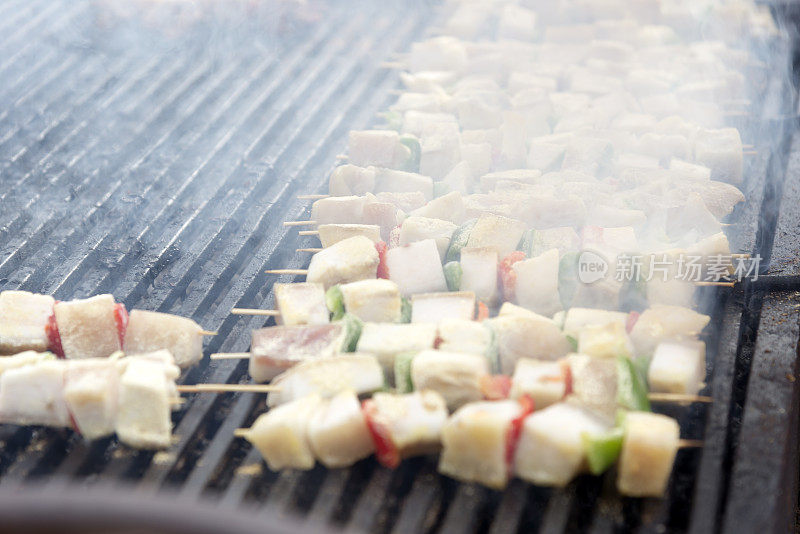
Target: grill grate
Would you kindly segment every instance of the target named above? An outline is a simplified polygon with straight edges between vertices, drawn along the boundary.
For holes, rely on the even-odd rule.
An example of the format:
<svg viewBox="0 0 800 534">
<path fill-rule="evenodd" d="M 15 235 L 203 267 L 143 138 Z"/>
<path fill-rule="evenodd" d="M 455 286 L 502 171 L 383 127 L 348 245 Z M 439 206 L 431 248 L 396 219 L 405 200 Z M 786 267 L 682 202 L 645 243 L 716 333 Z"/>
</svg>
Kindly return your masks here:
<svg viewBox="0 0 800 534">
<path fill-rule="evenodd" d="M 376 112 L 386 107 L 397 78 L 378 64 L 425 35 L 435 8 L 424 2 L 277 3 L 229 5 L 224 11 L 179 4 L 141 3 L 136 15 L 110 1 L 0 1 L 0 222 L 0 289 L 21 288 L 71 299 L 109 291 L 128 306 L 187 315 L 220 334 L 209 341 L 206 352 L 246 350 L 249 330 L 261 326 L 261 319 L 228 316 L 232 306 L 263 307 L 271 300 L 264 268 L 304 266 L 308 257 L 293 250 L 312 243 L 282 229 L 281 221 L 300 218 L 308 205 L 295 195 L 320 190 L 349 129 L 370 126 Z M 232 431 L 248 424 L 264 409 L 263 399 L 239 394 L 195 396 L 175 417 L 176 444 L 164 453 L 131 451 L 109 438 L 88 445 L 68 431 L 0 426 L 0 490 L 42 480 L 53 490 L 68 484 L 134 484 L 142 494 L 172 489 L 188 501 L 208 497 L 237 512 L 247 509 L 265 519 L 286 514 L 302 516 L 307 523 L 378 532 L 496 532 L 727 531 L 784 530 L 794 518 L 798 473 L 796 364 L 798 287 L 775 290 L 749 284 L 730 293 L 709 291 L 713 324 L 708 337 L 712 405 L 675 410 L 685 437 L 705 439 L 703 450 L 681 450 L 666 500 L 619 499 L 611 478 L 582 477 L 563 490 L 540 489 L 515 480 L 502 494 L 438 476 L 434 458 L 415 458 L 391 472 L 369 458 L 346 470 L 314 469 L 305 473 L 254 471 L 261 457 Z M 735 216 L 733 248 L 756 252 L 772 260 L 771 275 L 797 275 L 800 150 L 791 144 L 792 120 L 776 131 L 754 137 L 761 155 L 748 163 L 748 200 Z M 794 90 L 777 80 L 766 88 L 758 123 L 774 124 L 792 113 Z M 246 382 L 246 363 L 224 360 L 194 368 L 184 380 L 203 382 Z"/>
</svg>

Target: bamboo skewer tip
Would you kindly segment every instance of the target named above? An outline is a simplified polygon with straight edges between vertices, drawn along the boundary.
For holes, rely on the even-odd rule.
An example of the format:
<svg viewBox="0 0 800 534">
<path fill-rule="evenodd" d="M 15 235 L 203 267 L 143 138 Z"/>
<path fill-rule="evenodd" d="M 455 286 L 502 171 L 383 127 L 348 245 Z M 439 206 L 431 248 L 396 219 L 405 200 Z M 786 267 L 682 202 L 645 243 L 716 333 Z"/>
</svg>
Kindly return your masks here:
<svg viewBox="0 0 800 534">
<path fill-rule="evenodd" d="M 210 331 L 202 330 L 200 332 L 199 330 L 199 335 L 204 336 L 214 336 L 218 335 L 218 332 L 214 331 Z"/>
<path fill-rule="evenodd" d="M 247 438 L 250 432 L 250 429 L 246 428 L 238 428 L 234 430 L 234 436 L 238 438 Z"/>
<path fill-rule="evenodd" d="M 265 272 L 266 274 L 289 275 L 304 275 L 308 274 L 308 269 L 274 269 L 272 270 L 266 270 Z"/>
<path fill-rule="evenodd" d="M 702 440 L 680 439 L 679 442 L 679 448 L 683 449 L 684 448 L 701 448 L 704 444 Z"/>
<path fill-rule="evenodd" d="M 712 397 L 707 396 L 669 393 L 648 393 L 648 399 L 653 402 L 665 402 L 692 403 L 696 402 L 705 403 L 712 403 L 713 401 Z"/>
<path fill-rule="evenodd" d="M 231 314 L 240 315 L 270 316 L 279 316 L 280 312 L 276 310 L 257 309 L 241 308 L 234 308 L 231 310 Z"/>
<path fill-rule="evenodd" d="M 284 227 L 301 226 L 312 225 L 312 226 L 317 224 L 316 221 L 312 220 L 299 220 L 295 221 L 285 221 L 283 224 Z"/>
<path fill-rule="evenodd" d="M 250 357 L 250 352 L 236 352 L 234 353 L 212 353 L 209 358 L 212 360 L 239 359 L 246 359 Z"/>
</svg>

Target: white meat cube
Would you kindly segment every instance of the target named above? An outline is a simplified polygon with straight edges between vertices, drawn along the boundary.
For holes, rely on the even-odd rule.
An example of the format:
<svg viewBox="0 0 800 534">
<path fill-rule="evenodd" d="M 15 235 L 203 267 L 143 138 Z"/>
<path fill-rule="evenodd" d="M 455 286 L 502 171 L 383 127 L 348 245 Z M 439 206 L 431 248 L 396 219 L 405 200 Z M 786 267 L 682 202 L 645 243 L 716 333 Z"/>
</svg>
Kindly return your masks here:
<svg viewBox="0 0 800 534">
<path fill-rule="evenodd" d="M 14 354 L 28 350 L 37 351 L 48 351 L 49 342 L 45 329 L 49 319 L 53 312 L 54 299 L 50 296 L 21 291 L 8 290 L 0 292 L 0 354 Z"/>
<path fill-rule="evenodd" d="M 174 393 L 174 382 L 170 383 L 165 375 L 164 365 L 158 362 L 142 358 L 131 358 L 126 364 L 119 383 L 118 409 L 115 429 L 118 437 L 121 442 L 135 448 L 148 449 L 163 449 L 169 447 L 171 440 L 171 397 Z"/>
<path fill-rule="evenodd" d="M 438 338 L 440 342 L 438 346 L 439 350 L 445 351 L 477 354 L 487 356 L 491 346 L 493 338 L 492 330 L 481 323 L 471 320 L 443 319 L 438 326 Z"/>
<path fill-rule="evenodd" d="M 506 5 L 503 9 L 500 15 L 498 24 L 497 35 L 498 40 L 509 39 L 527 41 L 531 41 L 536 38 L 538 33 L 536 12 L 530 9 L 514 5 Z"/>
<path fill-rule="evenodd" d="M 116 360 L 107 358 L 69 361 L 64 378 L 64 397 L 75 425 L 81 436 L 88 440 L 92 440 L 112 435 L 115 429 L 118 406 L 119 378 L 120 376 Z"/>
<path fill-rule="evenodd" d="M 363 213 L 363 221 L 365 225 L 375 225 L 379 227 L 380 231 L 380 239 L 388 243 L 390 238 L 390 232 L 402 222 L 404 216 L 396 206 L 389 202 L 385 202 L 371 201 L 364 206 Z"/>
<path fill-rule="evenodd" d="M 315 221 L 317 225 L 330 224 L 361 224 L 364 216 L 364 206 L 366 201 L 364 196 L 354 196 L 337 196 L 329 197 L 317 200 L 312 204 L 311 216 L 311 220 Z"/>
<path fill-rule="evenodd" d="M 462 144 L 460 150 L 461 159 L 469 164 L 470 168 L 475 175 L 482 175 L 487 173 L 492 169 L 493 163 L 492 146 L 488 143 L 476 143 L 474 144 Z M 452 166 L 448 171 L 452 169 Z"/>
<path fill-rule="evenodd" d="M 522 236 L 526 229 L 526 225 L 521 221 L 497 215 L 487 214 L 480 217 L 471 231 L 467 243 L 467 247 L 490 247 L 497 251 L 498 257 L 502 259 L 515 250 Z"/>
<path fill-rule="evenodd" d="M 669 170 L 671 171 L 681 178 L 684 179 L 702 182 L 708 182 L 711 178 L 711 169 L 703 165 L 701 165 L 673 157 L 670 159 Z"/>
<path fill-rule="evenodd" d="M 419 293 L 446 291 L 447 286 L 436 241 L 432 239 L 419 241 L 400 247 L 389 249 L 386 254 L 386 263 L 389 273 L 389 278 L 398 285 L 402 294 L 406 296 Z"/>
<path fill-rule="evenodd" d="M 115 303 L 112 295 L 105 294 L 95 296 L 90 298 L 56 303 L 53 307 L 64 354 L 67 359 L 79 359 L 97 357 L 106 357 L 121 349 L 121 342 L 117 321 L 115 317 Z"/>
<path fill-rule="evenodd" d="M 716 130 L 702 130 L 697 133 L 694 139 L 694 157 L 697 162 L 708 167 L 712 170 L 712 179 L 737 184 L 742 183 L 743 166 L 742 141 L 738 130 L 734 128 L 724 128 Z"/>
<path fill-rule="evenodd" d="M 421 71 L 413 73 L 405 72 L 400 72 L 400 79 L 407 90 L 418 92 L 431 92 L 450 85 L 455 81 L 457 74 L 448 70 L 432 70 L 430 71 Z"/>
<path fill-rule="evenodd" d="M 580 331 L 577 338 L 578 344 L 578 351 L 589 356 L 597 358 L 615 358 L 620 355 L 631 358 L 634 352 L 634 347 L 628 335 L 627 335 L 625 326 L 617 322 L 613 322 L 603 325 L 586 325 Z"/>
<path fill-rule="evenodd" d="M 459 72 L 465 67 L 468 57 L 463 43 L 458 39 L 447 36 L 443 36 L 419 42 L 412 43 L 408 61 L 409 69 L 413 74 L 422 71 L 452 71 Z"/>
<path fill-rule="evenodd" d="M 630 412 L 625 417 L 623 425 L 624 431 L 623 443 L 618 465 L 617 488 L 622 495 L 637 497 L 663 497 L 668 482 L 679 445 L 680 428 L 677 421 L 664 415 L 647 412 Z"/>
<path fill-rule="evenodd" d="M 410 216 L 403 221 L 403 223 L 400 228 L 399 239 L 399 245 L 402 246 L 421 241 L 428 240 L 434 240 L 436 244 L 440 259 L 440 263 L 443 260 L 449 246 L 453 232 L 459 227 L 450 221 L 419 216 Z"/>
<path fill-rule="evenodd" d="M 345 310 L 349 313 L 354 315 L 364 322 L 374 322 L 379 323 L 383 322 L 394 323 L 400 320 L 402 303 L 399 288 L 393 281 L 382 279 L 364 280 L 341 285 L 340 287 L 343 297 Z"/>
<path fill-rule="evenodd" d="M 425 201 L 430 201 L 433 197 L 433 181 L 429 176 L 417 173 L 388 169 L 379 169 L 376 174 L 375 187 L 374 192 L 379 193 L 423 193 Z"/>
<path fill-rule="evenodd" d="M 666 341 L 659 344 L 655 350 L 648 369 L 648 383 L 651 391 L 695 395 L 702 389 L 706 371 L 706 347 L 704 342 L 696 340 L 686 340 L 684 341 Z"/>
<path fill-rule="evenodd" d="M 313 468 L 315 460 L 308 433 L 310 423 L 321 403 L 321 396 L 313 394 L 271 409 L 257 419 L 244 436 L 261 454 L 271 470 L 276 471 L 283 469 L 294 469 L 307 470 Z"/>
<path fill-rule="evenodd" d="M 452 168 L 443 179 L 442 182 L 448 186 L 455 192 L 463 195 L 471 192 L 473 188 L 474 175 L 467 161 L 461 161 Z M 466 209 L 462 207 L 462 212 Z M 467 217 L 464 213 L 463 218 Z"/>
<path fill-rule="evenodd" d="M 314 283 L 322 283 L 326 289 L 334 285 L 366 279 L 372 279 L 376 278 L 379 256 L 375 244 L 369 239 L 363 236 L 355 236 L 343 240 L 315 254 L 312 258 L 308 268 L 307 282 Z"/>
<path fill-rule="evenodd" d="M 518 360 L 525 357 L 538 359 L 555 360 L 564 356 L 571 350 L 571 345 L 554 321 L 546 317 L 529 315 L 518 315 L 514 314 L 495 317 L 487 321 L 496 336 L 501 372 L 505 374 L 511 374 Z"/>
<path fill-rule="evenodd" d="M 330 314 L 325 301 L 325 290 L 322 284 L 304 282 L 300 283 L 273 283 L 273 288 L 277 310 L 280 314 L 279 318 L 279 324 L 290 325 L 317 324 L 327 324 L 330 320 Z"/>
<path fill-rule="evenodd" d="M 550 249 L 540 255 L 514 263 L 512 269 L 516 274 L 515 299 L 518 304 L 537 313 L 544 315 L 551 315 L 562 309 L 558 287 L 559 279 L 559 269 L 560 257 L 558 249 Z"/>
<path fill-rule="evenodd" d="M 586 460 L 582 439 L 584 433 L 594 434 L 605 432 L 609 428 L 605 423 L 583 408 L 565 403 L 559 403 L 537 411 L 525 419 L 515 455 L 514 471 L 516 475 L 526 481 L 537 485 L 563 487 L 585 468 Z"/>
<path fill-rule="evenodd" d="M 57 427 L 71 427 L 69 411 L 64 396 L 64 377 L 67 366 L 63 360 L 46 360 L 33 365 L 27 365 L 6 370 L 0 377 L 0 422 L 21 425 L 41 425 Z"/>
<path fill-rule="evenodd" d="M 343 223 L 339 224 L 322 224 L 317 227 L 321 244 L 323 248 L 327 248 L 350 237 L 361 236 L 368 238 L 374 243 L 381 241 L 381 227 L 375 224 L 348 224 Z"/>
<path fill-rule="evenodd" d="M 379 167 L 392 168 L 396 165 L 401 146 L 398 132 L 391 130 L 364 130 L 349 132 L 348 157 L 350 163 L 357 166 L 366 167 L 372 165 Z"/>
<path fill-rule="evenodd" d="M 663 305 L 654 305 L 643 312 L 638 318 L 630 333 L 630 337 L 634 345 L 637 356 L 649 356 L 653 354 L 655 349 L 662 341 L 671 340 L 679 340 L 696 337 L 710 321 L 710 317 L 699 313 L 691 309 L 677 306 Z"/>
<path fill-rule="evenodd" d="M 345 335 L 345 329 L 340 323 L 331 324 L 279 326 L 262 328 L 252 331 L 251 352 L 249 363 L 249 373 L 255 382 L 268 382 L 285 370 L 301 362 L 312 359 L 332 357 L 341 351 Z"/>
<path fill-rule="evenodd" d="M 567 364 L 563 361 L 550 361 L 527 358 L 521 358 L 517 361 L 514 371 L 510 393 L 511 398 L 519 398 L 525 395 L 529 396 L 534 402 L 536 409 L 541 409 L 563 400 L 567 394 Z"/>
<path fill-rule="evenodd" d="M 553 171 L 560 169 L 566 149 L 566 145 L 553 143 L 539 140 L 532 140 L 530 144 L 527 159 L 527 166 L 532 169 L 536 169 L 543 173 Z"/>
<path fill-rule="evenodd" d="M 388 370 L 393 369 L 395 356 L 401 352 L 418 351 L 433 348 L 436 340 L 437 326 L 432 323 L 410 323 L 406 324 L 376 323 L 364 323 L 358 342 L 357 351 L 376 355 L 382 366 Z"/>
<path fill-rule="evenodd" d="M 557 248 L 560 258 L 567 252 L 577 251 L 582 241 L 573 227 L 556 227 L 537 230 L 533 245 L 531 251 L 531 256 L 538 256 L 550 249 Z"/>
<path fill-rule="evenodd" d="M 429 349 L 419 352 L 413 359 L 411 365 L 411 379 L 415 390 L 429 390 L 436 391 L 444 398 L 449 410 L 454 410 L 469 402 L 477 401 L 483 398 L 481 387 L 481 379 L 490 373 L 487 359 L 482 355 L 466 353 L 450 352 Z"/>
<path fill-rule="evenodd" d="M 439 463 L 439 472 L 465 482 L 477 482 L 494 489 L 503 489 L 507 484 L 510 473 L 507 456 L 509 433 L 513 420 L 523 415 L 520 404 L 516 401 L 507 400 L 494 402 L 475 402 L 462 407 L 449 418 L 442 431 L 442 444 L 443 448 Z"/>
<path fill-rule="evenodd" d="M 428 135 L 422 137 L 420 148 L 421 151 L 419 169 L 420 173 L 426 176 L 430 176 L 435 180 L 441 180 L 455 167 L 458 162 L 462 160 L 460 143 L 457 134 L 457 125 L 455 126 L 456 134 L 435 133 Z"/>
<path fill-rule="evenodd" d="M 352 390 L 341 392 L 317 406 L 308 424 L 307 432 L 308 440 L 314 455 L 322 464 L 329 468 L 338 468 L 347 467 L 368 456 L 374 451 L 374 443 L 366 423 L 358 397 Z"/>
<path fill-rule="evenodd" d="M 42 361 L 49 360 L 53 360 L 57 357 L 49 352 L 26 351 L 9 356 L 0 357 L 0 375 L 9 370 L 36 364 Z"/>
<path fill-rule="evenodd" d="M 445 123 L 455 124 L 457 121 L 456 117 L 450 113 L 436 113 L 413 110 L 408 110 L 403 115 L 402 128 L 402 132 L 416 136 L 421 137 L 425 131 L 430 131 L 431 128 L 436 128 L 438 124 Z M 440 95 L 441 88 L 434 84 L 429 84 L 429 91 Z M 401 73 L 401 78 L 407 79 L 409 73 Z"/>
<path fill-rule="evenodd" d="M 568 397 L 569 402 L 579 405 L 590 410 L 599 417 L 612 423 L 618 408 L 617 399 L 618 390 L 617 359 L 602 359 L 594 358 L 584 354 L 570 354 L 566 360 L 570 370 L 572 392 Z"/>
<path fill-rule="evenodd" d="M 176 315 L 142 310 L 134 310 L 130 313 L 124 340 L 124 351 L 128 354 L 133 355 L 165 349 L 173 355 L 178 366 L 184 368 L 197 364 L 203 358 L 201 327 L 193 320 Z"/>
<path fill-rule="evenodd" d="M 409 212 L 420 208 L 426 204 L 429 200 L 423 192 L 415 190 L 410 191 L 393 191 L 395 192 L 384 191 L 377 193 L 374 197 L 374 201 L 379 202 L 384 202 L 392 204 L 399 210 L 405 212 Z M 371 195 L 368 195 L 369 202 L 373 201 Z"/>
<path fill-rule="evenodd" d="M 577 341 L 580 332 L 587 326 L 604 326 L 610 324 L 616 324 L 624 328 L 628 320 L 628 313 L 613 311 L 602 309 L 571 307 L 566 313 L 563 324 L 563 328 L 564 334 L 572 337 Z"/>
<path fill-rule="evenodd" d="M 332 173 L 329 182 L 329 193 L 333 196 L 348 196 L 355 195 L 359 196 L 374 190 L 375 184 L 375 169 L 371 167 L 361 167 L 350 164 L 344 164 L 336 167 Z"/>
<path fill-rule="evenodd" d="M 465 217 L 465 210 L 461 194 L 457 191 L 452 191 L 440 197 L 432 199 L 424 206 L 409 213 L 410 216 L 414 216 L 448 221 L 457 225 L 463 224 Z"/>
<path fill-rule="evenodd" d="M 465 291 L 463 292 L 453 292 L 418 294 L 412 295 L 411 299 L 412 307 L 411 323 L 428 322 L 437 323 L 443 319 L 464 320 L 471 320 L 475 313 L 475 293 Z"/>
<path fill-rule="evenodd" d="M 613 146 L 607 140 L 588 137 L 573 137 L 569 142 L 566 148 L 562 164 L 562 170 L 574 170 L 594 176 L 601 177 L 607 175 L 610 170 L 610 164 L 613 157 Z"/>
<path fill-rule="evenodd" d="M 504 181 L 510 181 L 525 184 L 535 184 L 539 183 L 542 176 L 541 171 L 534 169 L 513 169 L 509 170 L 499 171 L 482 175 L 480 179 L 481 189 L 487 192 L 495 190 L 499 182 Z"/>
<path fill-rule="evenodd" d="M 380 392 L 373 395 L 372 399 L 365 401 L 365 410 L 375 425 L 384 429 L 393 446 L 402 458 L 435 452 L 440 449 L 442 428 L 447 420 L 448 412 L 444 399 L 437 393 L 432 391 L 416 391 L 408 394 L 393 394 Z"/>
<path fill-rule="evenodd" d="M 477 299 L 491 306 L 496 302 L 499 296 L 497 278 L 498 255 L 496 249 L 486 247 L 482 248 L 466 247 L 461 250 L 460 264 L 462 271 L 460 289 L 473 292 Z"/>
</svg>

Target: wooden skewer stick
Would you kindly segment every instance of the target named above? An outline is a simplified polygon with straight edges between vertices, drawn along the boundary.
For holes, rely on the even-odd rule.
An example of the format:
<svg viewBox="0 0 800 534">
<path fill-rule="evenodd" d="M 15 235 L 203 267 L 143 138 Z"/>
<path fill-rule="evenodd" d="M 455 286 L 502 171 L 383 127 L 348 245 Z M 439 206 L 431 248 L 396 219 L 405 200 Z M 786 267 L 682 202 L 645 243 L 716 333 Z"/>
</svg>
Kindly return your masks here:
<svg viewBox="0 0 800 534">
<path fill-rule="evenodd" d="M 287 221 L 283 223 L 284 227 L 301 226 L 314 225 L 318 224 L 313 220 L 299 220 L 297 221 Z"/>
<path fill-rule="evenodd" d="M 282 389 L 278 386 L 254 384 L 198 384 L 196 385 L 181 385 L 177 386 L 177 391 L 181 393 L 212 393 L 235 392 L 258 393 L 264 393 L 277 392 Z"/>
<path fill-rule="evenodd" d="M 736 286 L 736 282 L 716 281 L 697 281 L 693 284 L 697 286 L 702 286 L 727 287 L 732 288 Z"/>
<path fill-rule="evenodd" d="M 232 314 L 241 315 L 269 316 L 279 316 L 280 312 L 276 310 L 253 309 L 243 308 L 233 308 L 231 311 Z"/>
<path fill-rule="evenodd" d="M 239 352 L 237 353 L 212 353 L 209 358 L 213 360 L 238 359 L 247 359 L 251 356 L 249 352 Z"/>
<path fill-rule="evenodd" d="M 405 64 L 397 61 L 384 61 L 386 62 L 381 62 L 379 66 L 382 68 L 390 69 L 394 69 L 401 70 L 405 68 Z"/>
<path fill-rule="evenodd" d="M 273 270 L 266 270 L 265 273 L 267 274 L 290 275 L 304 275 L 308 274 L 308 269 L 275 269 Z"/>
<path fill-rule="evenodd" d="M 304 236 L 319 235 L 319 231 L 315 230 L 302 230 L 298 232 L 299 235 Z"/>
<path fill-rule="evenodd" d="M 324 249 L 320 248 L 300 248 L 295 250 L 297 251 L 295 252 L 308 252 L 315 253 L 320 252 Z"/>
<path fill-rule="evenodd" d="M 656 402 L 684 402 L 691 403 L 695 402 L 706 403 L 714 402 L 712 398 L 708 396 L 693 395 L 670 393 L 649 393 L 647 398 L 651 401 Z"/>
<path fill-rule="evenodd" d="M 346 161 L 349 159 L 348 155 L 344 154 L 340 154 L 336 156 L 335 159 L 339 161 Z"/>
<path fill-rule="evenodd" d="M 249 435 L 250 429 L 246 428 L 238 428 L 234 430 L 234 436 L 238 438 L 245 438 Z"/>
<path fill-rule="evenodd" d="M 211 331 L 201 330 L 199 333 L 199 335 L 204 336 L 215 336 L 219 333 L 215 331 Z"/>
<path fill-rule="evenodd" d="M 751 254 L 747 253 L 736 253 L 729 255 L 733 258 L 750 258 L 751 256 Z"/>
<path fill-rule="evenodd" d="M 326 194 L 308 194 L 306 195 L 298 195 L 297 199 L 304 200 L 317 200 L 327 198 L 331 196 L 332 195 Z"/>
<path fill-rule="evenodd" d="M 704 444 L 702 440 L 679 439 L 679 448 L 698 448 L 703 447 Z"/>
<path fill-rule="evenodd" d="M 758 152 L 754 150 L 745 150 L 742 152 L 744 156 L 745 155 L 750 156 L 759 154 L 758 153 Z"/>
<path fill-rule="evenodd" d="M 743 150 L 751 150 L 755 148 L 755 145 L 751 144 L 742 144 Z"/>
</svg>

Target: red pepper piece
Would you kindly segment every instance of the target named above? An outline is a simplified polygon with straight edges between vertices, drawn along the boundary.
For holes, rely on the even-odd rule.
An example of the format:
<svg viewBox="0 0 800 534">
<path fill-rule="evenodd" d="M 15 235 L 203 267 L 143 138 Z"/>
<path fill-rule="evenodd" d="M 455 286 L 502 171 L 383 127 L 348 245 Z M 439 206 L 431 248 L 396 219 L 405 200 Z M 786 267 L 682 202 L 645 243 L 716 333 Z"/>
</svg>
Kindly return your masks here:
<svg viewBox="0 0 800 534">
<path fill-rule="evenodd" d="M 508 430 L 506 442 L 506 463 L 510 471 L 513 465 L 515 452 L 521 433 L 523 423 L 525 418 L 533 412 L 535 408 L 534 402 L 529 396 L 525 395 L 518 399 L 521 410 L 519 415 L 512 420 Z"/>
<path fill-rule="evenodd" d="M 513 268 L 514 264 L 525 259 L 526 257 L 525 253 L 521 251 L 514 251 L 504 258 L 499 264 L 498 271 L 499 284 L 503 294 L 504 300 L 514 302 L 515 298 L 517 275 Z"/>
<path fill-rule="evenodd" d="M 379 463 L 384 466 L 393 469 L 399 466 L 400 462 L 400 456 L 399 451 L 392 440 L 388 427 L 378 419 L 377 407 L 372 399 L 367 399 L 362 402 L 362 411 L 364 415 L 366 423 L 376 449 L 376 456 Z"/>
<path fill-rule="evenodd" d="M 565 397 L 573 393 L 573 377 L 571 371 L 571 367 L 566 363 L 564 363 L 563 366 L 565 386 Z"/>
<path fill-rule="evenodd" d="M 116 323 L 120 347 L 124 347 L 124 339 L 127 327 L 128 321 L 128 313 L 123 303 L 115 303 L 114 313 L 115 323 Z"/>
<path fill-rule="evenodd" d="M 388 266 L 386 260 L 386 256 L 388 249 L 387 245 L 384 241 L 380 241 L 375 243 L 375 247 L 379 255 L 379 262 L 377 270 L 377 278 L 389 279 L 389 273 Z"/>
<path fill-rule="evenodd" d="M 631 311 L 628 316 L 626 320 L 626 331 L 629 335 L 631 333 L 640 316 L 640 313 L 635 311 Z"/>
<path fill-rule="evenodd" d="M 480 378 L 480 388 L 482 393 L 487 400 L 500 400 L 508 398 L 512 384 L 511 376 L 505 375 L 485 375 Z"/>
<path fill-rule="evenodd" d="M 54 311 L 51 314 L 45 327 L 45 332 L 48 339 L 48 349 L 56 355 L 59 359 L 64 359 L 65 357 Z M 61 301 L 55 301 L 56 304 Z"/>
<path fill-rule="evenodd" d="M 489 311 L 487 306 L 482 301 L 478 301 L 477 304 L 476 322 L 480 322 L 486 319 L 488 319 L 489 315 Z"/>
</svg>

